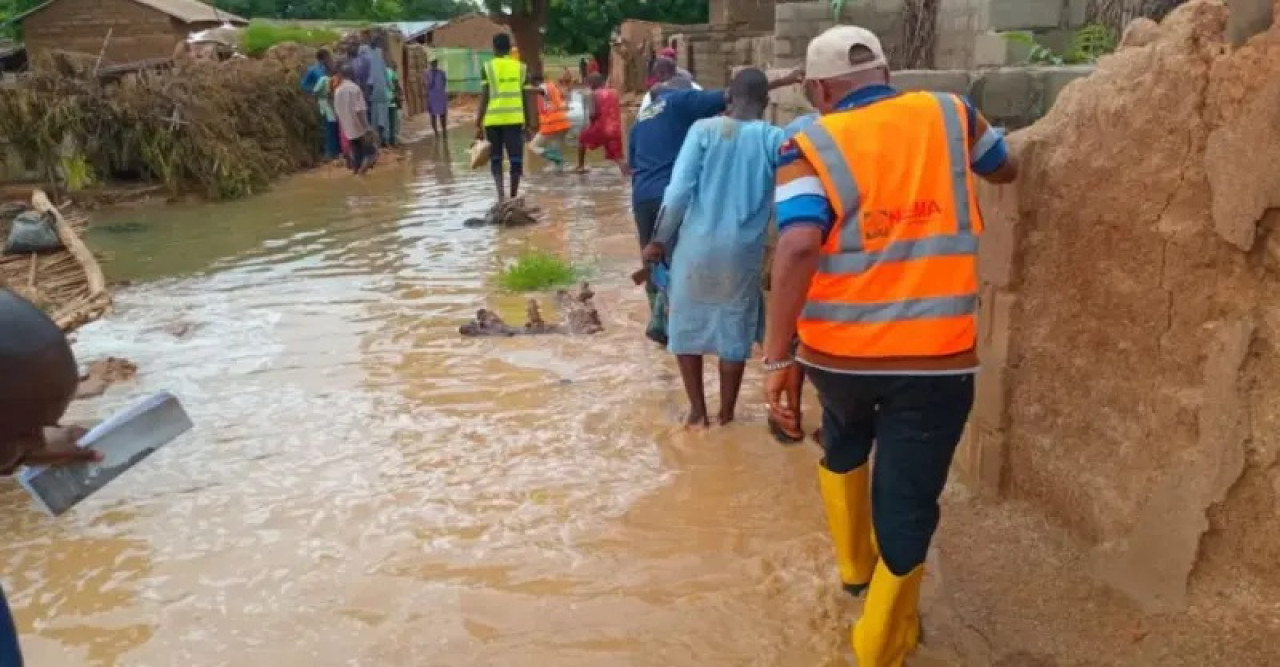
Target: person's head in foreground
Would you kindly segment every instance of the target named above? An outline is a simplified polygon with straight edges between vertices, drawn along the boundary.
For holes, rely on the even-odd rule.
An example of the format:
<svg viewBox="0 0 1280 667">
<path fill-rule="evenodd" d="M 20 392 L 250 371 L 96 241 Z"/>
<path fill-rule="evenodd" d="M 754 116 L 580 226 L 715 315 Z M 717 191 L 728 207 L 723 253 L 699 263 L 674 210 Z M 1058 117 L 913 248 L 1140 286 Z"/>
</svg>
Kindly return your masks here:
<svg viewBox="0 0 1280 667">
<path fill-rule="evenodd" d="M 355 75 L 353 63 L 349 60 L 342 62 L 339 68 L 339 73 L 342 78 L 348 81 L 354 80 Z"/>
<path fill-rule="evenodd" d="M 573 74 L 567 66 L 563 71 L 561 76 L 559 82 L 562 87 L 567 88 L 572 85 L 574 80 Z"/>
<path fill-rule="evenodd" d="M 809 43 L 806 58 L 804 90 L 808 101 L 823 114 L 834 112 L 838 104 L 854 91 L 873 85 L 887 85 L 890 79 L 887 59 L 878 37 L 870 31 L 856 26 L 836 26 L 825 31 Z"/>
<path fill-rule="evenodd" d="M 587 78 L 587 83 L 590 88 L 597 89 L 604 85 L 604 77 L 598 73 L 590 73 Z"/>
<path fill-rule="evenodd" d="M 12 474 L 19 465 L 56 465 L 101 460 L 96 452 L 75 446 L 85 429 L 73 426 L 61 427 L 60 422 L 77 389 L 79 373 L 73 353 L 63 332 L 46 314 L 29 301 L 8 290 L 0 289 L 0 330 L 5 333 L 0 342 L 0 475 Z"/>
<path fill-rule="evenodd" d="M 659 52 L 658 57 L 665 58 L 674 61 L 677 59 L 677 54 L 675 49 L 670 47 L 665 47 Z"/>
<path fill-rule="evenodd" d="M 756 68 L 745 68 L 736 74 L 730 84 L 728 96 L 730 114 L 735 118 L 741 120 L 759 120 L 763 117 L 769 102 L 769 81 L 764 72 Z"/>
<path fill-rule="evenodd" d="M 430 70 L 439 70 L 439 63 L 438 59 L 432 59 L 429 64 Z"/>
<path fill-rule="evenodd" d="M 510 55 L 512 48 L 511 36 L 506 33 L 496 33 L 492 40 L 492 45 L 495 56 L 502 57 Z"/>
<path fill-rule="evenodd" d="M 316 62 L 328 69 L 332 66 L 332 57 L 330 51 L 322 48 L 316 51 Z"/>
<path fill-rule="evenodd" d="M 678 69 L 674 59 L 663 57 L 659 57 L 654 62 L 652 66 L 651 73 L 657 85 L 663 85 L 677 78 Z"/>
</svg>

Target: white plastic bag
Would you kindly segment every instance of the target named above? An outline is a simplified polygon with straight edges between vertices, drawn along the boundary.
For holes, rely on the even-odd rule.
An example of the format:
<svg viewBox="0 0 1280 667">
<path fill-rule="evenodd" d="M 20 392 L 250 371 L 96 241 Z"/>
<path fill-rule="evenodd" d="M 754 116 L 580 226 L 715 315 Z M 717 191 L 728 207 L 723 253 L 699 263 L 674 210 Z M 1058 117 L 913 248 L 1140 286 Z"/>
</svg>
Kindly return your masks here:
<svg viewBox="0 0 1280 667">
<path fill-rule="evenodd" d="M 567 113 L 571 126 L 569 133 L 569 137 L 576 140 L 577 135 L 586 127 L 588 121 L 585 101 L 584 100 L 585 91 L 581 90 L 574 90 L 571 95 Z"/>
<path fill-rule="evenodd" d="M 489 161 L 492 148 L 489 142 L 483 139 L 477 139 L 469 149 L 470 163 L 470 169 L 478 169 Z"/>
</svg>

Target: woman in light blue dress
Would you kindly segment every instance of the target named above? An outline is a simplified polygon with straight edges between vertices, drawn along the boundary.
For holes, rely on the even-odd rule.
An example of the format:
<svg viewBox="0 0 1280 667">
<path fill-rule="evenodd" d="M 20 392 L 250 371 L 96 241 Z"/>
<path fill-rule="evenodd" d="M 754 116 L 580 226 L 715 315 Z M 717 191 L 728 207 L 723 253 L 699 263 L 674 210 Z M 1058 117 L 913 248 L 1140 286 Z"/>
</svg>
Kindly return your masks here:
<svg viewBox="0 0 1280 667">
<path fill-rule="evenodd" d="M 668 298 L 668 349 L 676 355 L 691 407 L 687 423 L 692 426 L 709 425 L 703 386 L 703 354 L 719 357 L 720 393 L 719 424 L 732 421 L 747 359 L 763 332 L 761 276 L 768 226 L 772 212 L 776 161 L 784 131 L 762 120 L 768 101 L 768 79 L 759 69 L 745 69 L 735 77 L 729 89 L 729 116 L 697 121 L 688 134 L 676 161 L 652 243 L 645 250 L 646 261 L 659 261 L 669 255 Z"/>
</svg>

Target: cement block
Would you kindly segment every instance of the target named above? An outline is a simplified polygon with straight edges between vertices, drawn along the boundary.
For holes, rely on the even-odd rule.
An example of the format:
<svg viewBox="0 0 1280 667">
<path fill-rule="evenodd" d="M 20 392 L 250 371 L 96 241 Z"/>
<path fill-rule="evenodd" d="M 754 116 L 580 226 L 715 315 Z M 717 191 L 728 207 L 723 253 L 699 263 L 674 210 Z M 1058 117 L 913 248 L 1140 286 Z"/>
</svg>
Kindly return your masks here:
<svg viewBox="0 0 1280 667">
<path fill-rule="evenodd" d="M 1047 29 L 1059 27 L 1063 12 L 1062 0 L 990 0 L 989 11 L 989 27 L 996 31 L 1027 30 Z"/>
<path fill-rule="evenodd" d="M 1071 50 L 1076 30 L 1068 28 L 1058 28 L 1041 32 L 1035 34 L 1036 41 L 1053 52 L 1060 54 L 1066 54 Z"/>
<path fill-rule="evenodd" d="M 1065 19 L 1066 27 L 1071 28 L 1078 28 L 1086 25 L 1089 0 L 1067 0 L 1067 6 Z"/>
<path fill-rule="evenodd" d="M 892 73 L 892 83 L 897 87 L 904 90 L 918 91 L 920 90 L 942 92 L 949 92 L 957 94 L 968 94 L 971 84 L 970 73 L 963 70 L 900 70 Z"/>
<path fill-rule="evenodd" d="M 787 3 L 777 4 L 775 8 L 775 21 L 802 21 L 828 19 L 833 18 L 832 6 L 826 2 L 802 2 L 798 3 Z"/>
<path fill-rule="evenodd" d="M 1046 113 L 1066 86 L 1073 81 L 1089 76 L 1096 69 L 1091 65 L 1072 65 L 1042 69 L 1045 109 Z"/>
<path fill-rule="evenodd" d="M 1273 19 L 1273 5 L 1272 0 L 1228 0 L 1229 14 L 1227 26 L 1227 37 L 1232 45 L 1239 46 L 1243 44 L 1251 37 L 1264 31 L 1272 25 Z"/>
<path fill-rule="evenodd" d="M 1032 70 L 1021 68 L 1007 68 L 983 72 L 973 82 L 970 89 L 970 99 L 995 124 L 1018 129 L 1030 124 L 1043 114 L 1043 106 L 1035 75 Z"/>
<path fill-rule="evenodd" d="M 775 39 L 779 38 L 788 39 L 802 39 L 807 41 L 817 35 L 821 30 L 818 25 L 811 21 L 799 21 L 793 20 L 780 22 L 775 25 L 774 33 Z"/>
<path fill-rule="evenodd" d="M 975 36 L 972 52 L 972 66 L 980 68 L 993 67 L 1002 67 L 1024 63 L 1030 53 L 1031 47 L 1023 43 L 1011 40 L 1010 35 L 1017 34 L 1032 36 L 1030 32 L 1012 33 L 1002 33 L 986 32 Z"/>
</svg>

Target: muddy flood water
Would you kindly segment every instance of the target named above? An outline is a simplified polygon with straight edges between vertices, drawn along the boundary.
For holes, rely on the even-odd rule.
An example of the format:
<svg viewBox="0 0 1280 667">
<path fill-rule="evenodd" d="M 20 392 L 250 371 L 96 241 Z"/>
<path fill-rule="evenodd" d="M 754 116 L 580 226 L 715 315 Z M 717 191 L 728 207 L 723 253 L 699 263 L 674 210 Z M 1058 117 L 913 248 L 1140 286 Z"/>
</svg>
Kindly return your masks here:
<svg viewBox="0 0 1280 667">
<path fill-rule="evenodd" d="M 362 181 L 336 174 L 306 174 L 251 200 L 215 205 L 157 207 L 114 213 L 98 223 L 89 240 L 106 255 L 109 277 L 132 282 L 118 292 L 116 313 L 76 334 L 81 362 L 114 354 L 137 362 L 139 378 L 73 407 L 72 419 L 100 418 L 145 393 L 167 389 L 179 394 L 197 427 L 61 519 L 40 515 L 14 483 L 0 485 L 0 563 L 31 666 L 262 666 L 276 667 L 474 665 L 850 665 L 847 629 L 857 610 L 839 591 L 816 489 L 814 447 L 781 448 L 765 432 L 756 370 L 748 371 L 737 425 L 690 434 L 677 427 L 685 402 L 672 359 L 643 338 L 645 297 L 627 278 L 638 262 L 626 188 L 616 171 L 601 164 L 588 176 L 531 175 L 529 198 L 543 209 L 544 223 L 520 231 L 462 227 L 492 202 L 488 171 L 469 172 L 460 135 L 448 154 L 428 141 L 401 164 L 384 166 Z M 493 307 L 519 323 L 524 299 L 500 295 L 494 274 L 528 247 L 566 255 L 588 271 L 607 331 L 599 336 L 461 339 L 456 328 L 482 306 Z"/>
</svg>

